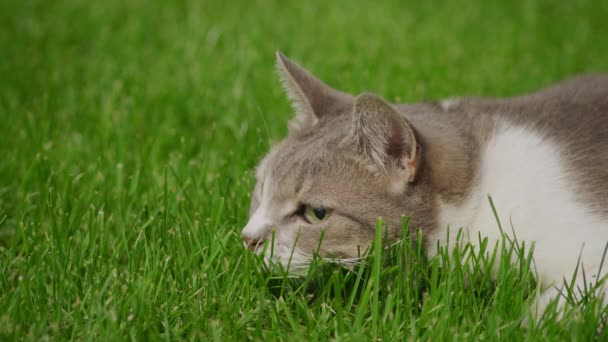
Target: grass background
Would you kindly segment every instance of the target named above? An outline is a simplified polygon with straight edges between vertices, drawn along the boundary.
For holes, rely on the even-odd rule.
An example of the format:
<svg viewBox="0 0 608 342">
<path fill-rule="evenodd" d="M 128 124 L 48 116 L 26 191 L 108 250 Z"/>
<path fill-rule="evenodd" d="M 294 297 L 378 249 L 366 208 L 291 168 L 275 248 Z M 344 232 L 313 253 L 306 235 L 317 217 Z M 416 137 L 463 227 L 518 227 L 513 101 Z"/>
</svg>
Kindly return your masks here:
<svg viewBox="0 0 608 342">
<path fill-rule="evenodd" d="M 399 338 L 465 340 L 474 338 L 559 339 L 570 336 L 580 340 L 598 339 L 599 307 L 593 299 L 560 322 L 552 316 L 540 322 L 530 320 L 528 330 L 520 327 L 535 282 L 524 273 L 505 265 L 496 284 L 477 273 L 479 286 L 464 287 L 465 270 L 459 269 L 456 262 L 434 260 L 405 267 L 401 253 L 353 273 L 323 267 L 304 281 L 275 277 L 260 271 L 260 261 L 242 249 L 239 229 L 246 223 L 252 168 L 273 142 L 281 139 L 292 114 L 274 71 L 274 50 L 281 50 L 334 86 L 353 93 L 373 91 L 393 101 L 414 101 L 458 95 L 506 96 L 528 91 L 577 73 L 608 70 L 608 1 L 383 1 L 286 2 L 282 1 L 28 1 L 4 0 L 0 6 L 0 339 L 137 339 L 340 339 Z"/>
</svg>

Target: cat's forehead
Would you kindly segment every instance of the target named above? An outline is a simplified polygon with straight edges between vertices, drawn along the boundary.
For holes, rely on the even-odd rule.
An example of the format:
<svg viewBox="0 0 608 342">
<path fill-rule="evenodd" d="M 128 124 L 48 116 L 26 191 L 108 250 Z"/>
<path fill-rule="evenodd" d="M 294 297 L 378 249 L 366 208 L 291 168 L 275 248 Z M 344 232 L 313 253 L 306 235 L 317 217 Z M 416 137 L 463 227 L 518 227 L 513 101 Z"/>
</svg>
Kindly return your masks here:
<svg viewBox="0 0 608 342">
<path fill-rule="evenodd" d="M 313 169 L 318 169 L 322 168 L 318 160 L 328 158 L 326 151 L 317 150 L 317 156 L 312 156 L 309 148 L 305 147 L 299 149 L 283 144 L 272 149 L 259 165 L 256 171 L 256 177 L 258 182 L 267 183 L 271 182 L 274 184 L 273 189 L 278 190 L 281 188 L 289 187 L 297 190 L 301 188 L 303 183 L 314 174 Z"/>
<path fill-rule="evenodd" d="M 321 125 L 310 130 L 296 134 L 291 134 L 277 145 L 273 146 L 269 152 L 259 164 L 256 170 L 256 176 L 258 180 L 262 180 L 271 171 L 275 178 L 283 176 L 286 173 L 291 173 L 296 169 L 303 171 L 315 168 L 318 169 L 327 166 L 328 162 L 335 159 L 341 154 L 341 148 L 340 144 L 347 132 L 340 129 L 331 129 L 330 125 Z"/>
<path fill-rule="evenodd" d="M 274 148 L 272 150 L 260 165 L 258 169 L 258 179 L 263 179 L 271 172 L 274 179 L 300 178 L 310 174 L 323 173 L 328 169 L 337 167 L 340 163 L 341 149 L 338 141 L 323 138 L 319 139 L 310 138 L 308 139 L 287 139 L 282 143 Z"/>
<path fill-rule="evenodd" d="M 371 173 L 363 166 L 345 149 L 334 145 L 337 142 L 329 142 L 328 146 L 314 143 L 306 144 L 283 144 L 272 150 L 260 164 L 257 170 L 257 179 L 264 189 L 264 196 L 269 195 L 277 200 L 293 198 L 296 194 L 301 198 L 318 199 L 329 205 L 326 201 L 337 198 L 355 188 L 362 188 L 372 186 L 371 182 L 363 182 L 366 184 L 353 184 L 353 180 L 370 179 Z"/>
</svg>

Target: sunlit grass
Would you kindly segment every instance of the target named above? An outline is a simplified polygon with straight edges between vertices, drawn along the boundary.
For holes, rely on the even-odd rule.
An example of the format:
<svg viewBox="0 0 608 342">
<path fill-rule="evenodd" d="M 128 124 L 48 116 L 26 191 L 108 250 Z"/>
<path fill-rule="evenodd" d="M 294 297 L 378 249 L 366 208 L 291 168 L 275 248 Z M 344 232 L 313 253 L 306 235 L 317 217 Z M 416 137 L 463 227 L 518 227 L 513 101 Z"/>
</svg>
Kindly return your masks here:
<svg viewBox="0 0 608 342">
<path fill-rule="evenodd" d="M 528 253 L 531 246 L 485 245 L 480 236 L 481 253 L 465 245 L 450 252 L 441 248 L 439 257 L 427 259 L 417 239 L 395 242 L 387 249 L 379 233 L 371 256 L 351 271 L 320 260 L 300 279 L 267 272 L 260 260 L 243 248 L 239 232 L 246 222 L 253 167 L 273 143 L 283 138 L 291 111 L 274 71 L 274 50 L 281 50 L 336 87 L 352 92 L 374 91 L 396 102 L 465 95 L 505 96 L 532 90 L 575 73 L 608 70 L 608 43 L 607 2 L 601 1 L 454 2 L 302 2 L 293 7 L 278 1 L 241 2 L 211 1 L 5 1 L 0 2 L 0 337 L 4 339 L 170 340 L 181 339 L 369 339 L 373 337 L 458 340 L 483 339 L 606 339 L 596 329 L 602 324 L 599 300 L 586 296 L 559 321 L 551 311 L 539 322 L 527 313 L 537 286 Z M 496 282 L 486 271 L 495 258 Z"/>
</svg>

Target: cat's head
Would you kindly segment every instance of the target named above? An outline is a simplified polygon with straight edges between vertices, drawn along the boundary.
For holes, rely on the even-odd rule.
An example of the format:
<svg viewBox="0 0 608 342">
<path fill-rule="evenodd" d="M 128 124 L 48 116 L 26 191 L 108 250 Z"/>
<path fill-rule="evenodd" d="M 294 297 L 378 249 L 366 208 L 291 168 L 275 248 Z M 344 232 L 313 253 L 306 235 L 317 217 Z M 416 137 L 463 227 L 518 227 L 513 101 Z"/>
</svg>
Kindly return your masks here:
<svg viewBox="0 0 608 342">
<path fill-rule="evenodd" d="M 245 246 L 260 254 L 266 245 L 265 257 L 286 266 L 294 273 L 307 268 L 315 250 L 321 255 L 348 264 L 354 262 L 368 247 L 374 238 L 376 221 L 380 216 L 391 231 L 400 233 L 402 216 L 411 214 L 414 208 L 423 216 L 428 200 L 418 188 L 422 169 L 422 152 L 413 127 L 394 107 L 379 97 L 367 93 L 355 97 L 331 88 L 282 55 L 277 52 L 277 67 L 285 89 L 294 107 L 295 117 L 289 124 L 289 136 L 272 149 L 256 168 L 257 183 L 252 196 L 249 221 L 242 231 Z"/>
</svg>

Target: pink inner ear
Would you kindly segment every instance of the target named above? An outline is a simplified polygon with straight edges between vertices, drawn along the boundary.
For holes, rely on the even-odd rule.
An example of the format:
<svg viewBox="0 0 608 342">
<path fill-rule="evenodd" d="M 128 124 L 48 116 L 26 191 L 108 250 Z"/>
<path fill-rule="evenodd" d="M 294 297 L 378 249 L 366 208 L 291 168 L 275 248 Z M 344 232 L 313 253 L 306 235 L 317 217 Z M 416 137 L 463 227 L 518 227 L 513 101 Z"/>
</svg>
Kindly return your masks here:
<svg viewBox="0 0 608 342">
<path fill-rule="evenodd" d="M 409 158 L 408 159 L 406 163 L 408 172 L 408 181 L 411 183 L 415 181 L 420 164 L 421 153 L 422 149 L 421 149 L 420 145 L 416 145 L 416 150 L 415 148 L 414 156 Z"/>
<path fill-rule="evenodd" d="M 407 146 L 403 132 L 403 128 L 397 122 L 393 122 L 389 138 L 387 150 L 387 155 L 394 160 L 398 162 L 399 167 L 406 168 L 404 162 L 409 156 L 406 150 Z"/>
<path fill-rule="evenodd" d="M 407 129 L 394 120 L 391 126 L 391 130 L 388 143 L 387 151 L 387 156 L 395 162 L 399 168 L 407 170 L 408 178 L 408 182 L 414 182 L 416 178 L 420 162 L 421 153 L 421 149 L 419 145 L 417 145 L 415 141 L 408 141 L 408 137 L 406 137 L 406 131 Z M 411 145 L 415 143 L 415 148 Z"/>
</svg>

